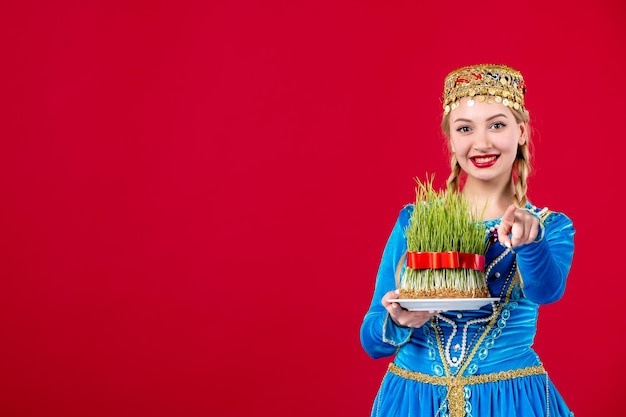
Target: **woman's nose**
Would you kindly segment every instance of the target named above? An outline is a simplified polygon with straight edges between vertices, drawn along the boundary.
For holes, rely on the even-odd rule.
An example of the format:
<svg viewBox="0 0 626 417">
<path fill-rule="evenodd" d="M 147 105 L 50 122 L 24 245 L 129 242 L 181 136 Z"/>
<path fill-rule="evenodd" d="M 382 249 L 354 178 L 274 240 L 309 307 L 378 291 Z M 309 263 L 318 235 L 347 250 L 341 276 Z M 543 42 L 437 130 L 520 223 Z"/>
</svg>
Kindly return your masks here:
<svg viewBox="0 0 626 417">
<path fill-rule="evenodd" d="M 488 134 L 484 131 L 477 131 L 473 138 L 473 147 L 476 149 L 490 149 L 492 146 L 492 144 Z"/>
</svg>

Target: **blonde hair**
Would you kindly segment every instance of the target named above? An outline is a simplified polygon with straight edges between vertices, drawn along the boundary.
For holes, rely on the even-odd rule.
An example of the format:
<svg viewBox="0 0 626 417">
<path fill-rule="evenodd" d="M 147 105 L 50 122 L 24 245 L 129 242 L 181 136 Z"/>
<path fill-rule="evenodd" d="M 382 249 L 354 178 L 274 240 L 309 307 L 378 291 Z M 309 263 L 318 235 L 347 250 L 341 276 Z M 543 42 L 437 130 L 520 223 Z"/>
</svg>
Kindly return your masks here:
<svg viewBox="0 0 626 417">
<path fill-rule="evenodd" d="M 527 123 L 526 134 L 526 140 L 523 145 L 518 145 L 517 155 L 513 164 L 512 177 L 515 187 L 514 204 L 518 207 L 524 207 L 528 201 L 527 194 L 528 185 L 527 181 L 532 169 L 531 168 L 530 135 L 529 114 L 527 110 L 518 110 L 510 108 L 517 122 L 518 123 Z M 461 177 L 462 171 L 454 153 L 452 153 L 450 162 L 451 172 L 446 182 L 448 191 L 459 192 L 461 187 Z M 450 128 L 449 113 L 443 115 L 441 125 L 442 132 L 448 140 L 450 137 Z"/>
</svg>

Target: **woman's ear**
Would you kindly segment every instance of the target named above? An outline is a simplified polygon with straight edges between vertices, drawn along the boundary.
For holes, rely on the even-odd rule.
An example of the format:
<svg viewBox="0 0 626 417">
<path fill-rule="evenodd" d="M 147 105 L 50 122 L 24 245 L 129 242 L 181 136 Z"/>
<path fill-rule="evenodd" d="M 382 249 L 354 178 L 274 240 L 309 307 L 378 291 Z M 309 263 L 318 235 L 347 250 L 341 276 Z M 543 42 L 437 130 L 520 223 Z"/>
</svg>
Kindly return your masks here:
<svg viewBox="0 0 626 417">
<path fill-rule="evenodd" d="M 520 130 L 520 136 L 518 140 L 518 144 L 520 145 L 524 145 L 527 141 L 528 136 L 528 126 L 526 122 L 523 122 L 519 124 Z"/>
</svg>

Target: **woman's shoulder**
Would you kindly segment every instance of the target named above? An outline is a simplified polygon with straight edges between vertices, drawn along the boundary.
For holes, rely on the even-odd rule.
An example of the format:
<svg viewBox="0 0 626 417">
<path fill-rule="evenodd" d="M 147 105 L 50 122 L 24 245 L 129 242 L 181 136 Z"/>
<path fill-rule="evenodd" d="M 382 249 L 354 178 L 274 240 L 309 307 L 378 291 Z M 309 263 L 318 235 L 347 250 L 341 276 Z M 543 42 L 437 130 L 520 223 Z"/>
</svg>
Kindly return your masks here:
<svg viewBox="0 0 626 417">
<path fill-rule="evenodd" d="M 406 204 L 401 208 L 400 213 L 400 214 L 404 214 L 410 216 L 413 212 L 415 207 L 414 203 L 408 203 L 410 204 Z"/>
<path fill-rule="evenodd" d="M 403 206 L 402 207 L 399 211 L 397 221 L 403 228 L 407 226 L 410 221 L 410 219 L 414 210 L 415 205 L 410 203 Z"/>
</svg>

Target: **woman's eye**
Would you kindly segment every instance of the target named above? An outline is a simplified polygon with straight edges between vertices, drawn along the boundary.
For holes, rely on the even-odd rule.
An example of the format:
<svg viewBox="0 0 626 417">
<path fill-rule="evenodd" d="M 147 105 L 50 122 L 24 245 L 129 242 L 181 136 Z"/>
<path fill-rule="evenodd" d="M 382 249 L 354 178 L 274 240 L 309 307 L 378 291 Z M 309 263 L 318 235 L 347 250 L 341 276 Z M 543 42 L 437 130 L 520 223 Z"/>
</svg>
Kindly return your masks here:
<svg viewBox="0 0 626 417">
<path fill-rule="evenodd" d="M 506 126 L 504 123 L 500 122 L 497 122 L 492 125 L 492 128 L 496 129 L 500 129 Z"/>
<path fill-rule="evenodd" d="M 457 129 L 457 131 L 461 133 L 466 133 L 470 131 L 468 130 L 470 130 L 468 126 L 462 126 Z"/>
</svg>

